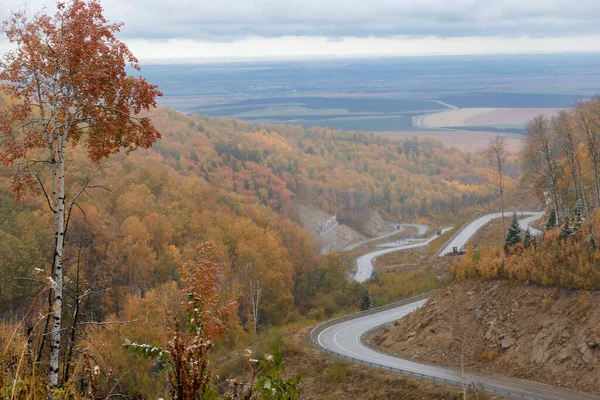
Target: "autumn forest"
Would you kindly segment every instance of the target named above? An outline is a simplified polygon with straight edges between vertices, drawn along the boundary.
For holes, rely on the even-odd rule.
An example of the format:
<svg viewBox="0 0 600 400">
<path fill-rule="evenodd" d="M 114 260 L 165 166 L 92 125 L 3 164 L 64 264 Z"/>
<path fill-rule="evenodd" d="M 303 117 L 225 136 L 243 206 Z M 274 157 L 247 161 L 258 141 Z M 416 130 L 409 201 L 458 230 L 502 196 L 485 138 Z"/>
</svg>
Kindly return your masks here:
<svg viewBox="0 0 600 400">
<path fill-rule="evenodd" d="M 116 36 L 121 26 L 107 22 L 97 1 L 74 0 L 60 6 L 55 16 L 14 13 L 5 23 L 5 33 L 16 47 L 0 61 L 0 272 L 0 397 L 13 399 L 154 398 L 201 399 L 294 399 L 302 392 L 303 376 L 284 373 L 286 358 L 308 344 L 291 341 L 288 336 L 331 317 L 359 310 L 368 296 L 369 308 L 435 289 L 454 279 L 510 279 L 571 288 L 598 289 L 600 252 L 595 237 L 599 230 L 600 99 L 591 100 L 553 119 L 538 117 L 529 123 L 522 153 L 502 151 L 498 158 L 503 180 L 499 184 L 496 167 L 484 152 L 463 152 L 427 138 L 394 140 L 369 133 L 283 125 L 261 125 L 238 120 L 187 114 L 155 106 L 161 89 L 145 80 L 134 56 Z M 416 269 L 404 275 L 382 274 L 365 283 L 350 282 L 354 253 L 320 253 L 317 238 L 301 225 L 298 205 L 314 207 L 361 233 L 365 214 L 374 210 L 387 221 L 425 223 L 435 226 L 462 223 L 481 213 L 498 209 L 500 193 L 513 205 L 521 195 L 548 213 L 544 235 L 498 247 L 468 247 L 466 255 L 451 266 L 447 276 Z"/>
</svg>

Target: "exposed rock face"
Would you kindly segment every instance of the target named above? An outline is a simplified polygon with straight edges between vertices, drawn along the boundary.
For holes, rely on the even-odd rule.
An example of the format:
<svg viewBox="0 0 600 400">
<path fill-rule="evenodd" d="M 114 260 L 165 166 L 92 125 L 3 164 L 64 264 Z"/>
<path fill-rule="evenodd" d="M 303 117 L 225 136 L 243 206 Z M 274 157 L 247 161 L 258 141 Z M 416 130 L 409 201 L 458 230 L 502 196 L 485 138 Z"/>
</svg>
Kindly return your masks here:
<svg viewBox="0 0 600 400">
<path fill-rule="evenodd" d="M 497 281 L 485 282 L 467 281 L 453 284 L 437 293 L 430 301 L 418 310 L 396 323 L 386 332 L 376 332 L 372 334 L 373 344 L 388 352 L 404 357 L 439 364 L 454 366 L 460 365 L 460 355 L 463 349 L 468 368 L 535 380 L 600 394 L 600 292 L 571 291 Z"/>
<path fill-rule="evenodd" d="M 360 227 L 361 225 L 363 231 L 370 236 L 374 237 L 389 233 L 391 230 L 391 228 L 387 221 L 382 218 L 379 213 L 372 209 L 368 209 L 363 215 L 363 218 L 359 221 Z"/>
<path fill-rule="evenodd" d="M 300 224 L 306 229 L 311 232 L 314 238 L 319 243 L 320 253 L 325 254 L 332 252 L 341 250 L 350 244 L 363 240 L 364 236 L 355 231 L 347 225 L 339 225 L 327 235 L 323 237 L 319 233 L 325 222 L 331 217 L 315 207 L 300 204 L 296 204 L 296 209 Z"/>
</svg>

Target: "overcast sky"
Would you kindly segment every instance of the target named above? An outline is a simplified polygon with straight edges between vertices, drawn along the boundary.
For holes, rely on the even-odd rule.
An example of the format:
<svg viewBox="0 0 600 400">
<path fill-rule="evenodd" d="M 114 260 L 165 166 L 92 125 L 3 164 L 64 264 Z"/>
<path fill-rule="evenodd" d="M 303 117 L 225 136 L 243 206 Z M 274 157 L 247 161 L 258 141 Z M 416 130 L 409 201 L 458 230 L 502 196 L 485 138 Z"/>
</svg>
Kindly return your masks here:
<svg viewBox="0 0 600 400">
<path fill-rule="evenodd" d="M 142 61 L 163 62 L 240 59 L 388 55 L 458 54 L 546 52 L 600 52 L 600 0 L 298 0 L 104 0 L 105 15 L 112 21 L 125 23 L 120 36 Z M 24 3 L 18 0 L 0 0 L 0 16 L 3 20 L 8 12 Z M 55 1 L 27 0 L 28 9 L 46 8 L 53 13 Z M 0 51 L 6 48 L 6 41 L 0 41 Z"/>
</svg>

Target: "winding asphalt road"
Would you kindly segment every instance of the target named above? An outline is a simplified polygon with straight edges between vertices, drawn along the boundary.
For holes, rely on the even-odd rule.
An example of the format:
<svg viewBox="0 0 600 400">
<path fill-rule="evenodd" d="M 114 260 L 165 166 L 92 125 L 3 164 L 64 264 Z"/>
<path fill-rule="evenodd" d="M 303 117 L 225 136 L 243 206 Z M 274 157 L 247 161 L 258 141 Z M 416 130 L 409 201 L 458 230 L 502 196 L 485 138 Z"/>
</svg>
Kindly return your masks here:
<svg viewBox="0 0 600 400">
<path fill-rule="evenodd" d="M 400 230 L 395 230 L 387 234 L 382 235 L 377 237 L 364 240 L 355 243 L 350 245 L 343 249 L 343 251 L 349 251 L 354 249 L 360 246 L 370 242 L 375 241 L 400 233 L 408 227 L 412 227 L 417 229 L 417 234 L 414 236 L 420 236 L 425 235 L 426 231 L 427 231 L 428 227 L 427 225 L 413 224 L 400 224 Z"/>
<path fill-rule="evenodd" d="M 383 325 L 392 324 L 425 303 L 428 299 L 421 299 L 416 301 L 390 309 L 338 323 L 328 327 L 321 325 L 311 332 L 311 336 L 320 347 L 344 357 L 349 358 L 384 369 L 394 370 L 417 377 L 463 386 L 463 382 L 472 382 L 478 389 L 508 397 L 529 399 L 558 400 L 599 400 L 600 397 L 568 390 L 534 382 L 511 378 L 468 372 L 462 377 L 459 369 L 435 366 L 403 359 L 382 353 L 366 346 L 362 341 L 362 337 L 367 332 Z"/>
<path fill-rule="evenodd" d="M 442 256 L 452 251 L 453 247 L 457 247 L 459 249 L 465 246 L 470 238 L 481 228 L 492 220 L 501 217 L 501 213 L 492 213 L 480 217 L 472 221 L 466 225 L 444 246 L 436 254 Z M 523 218 L 519 220 L 519 224 L 522 230 L 529 228 L 531 233 L 535 235 L 542 234 L 539 230 L 530 227 L 530 224 L 539 219 L 545 214 L 543 212 L 521 211 L 516 211 L 518 217 L 527 216 L 527 218 Z M 504 212 L 505 217 L 512 217 L 512 212 Z"/>
<path fill-rule="evenodd" d="M 426 246 L 438 237 L 434 234 L 426 240 L 421 242 L 378 250 L 364 255 L 357 259 L 357 272 L 353 279 L 358 282 L 364 282 L 371 277 L 374 269 L 373 264 L 373 260 L 377 257 L 389 253 L 413 248 Z M 501 213 L 492 213 L 480 217 L 470 222 L 461 228 L 436 254 L 436 256 L 443 256 L 452 251 L 453 247 L 461 248 L 465 246 L 470 238 L 480 229 L 492 220 L 501 217 Z M 535 235 L 541 234 L 540 230 L 530 227 L 530 224 L 544 216 L 543 212 L 525 211 L 516 211 L 518 217 L 526 216 L 518 221 L 521 229 L 525 230 L 529 228 L 531 233 Z M 373 239 L 360 242 L 355 245 L 349 247 L 354 248 L 367 242 L 389 236 L 400 231 L 398 231 Z M 419 228 L 419 234 L 426 231 L 427 227 L 423 225 L 414 225 L 406 224 L 403 226 L 413 226 Z M 505 217 L 512 215 L 512 212 L 504 212 Z M 444 228 L 443 233 L 453 228 Z"/>
<path fill-rule="evenodd" d="M 525 380 L 468 372 L 463 377 L 458 369 L 440 367 L 408 360 L 382 353 L 365 345 L 362 340 L 364 334 L 383 325 L 392 324 L 424 304 L 428 300 L 421 295 L 419 298 L 400 305 L 386 308 L 379 311 L 371 310 L 365 313 L 358 313 L 353 316 L 327 322 L 318 326 L 311 331 L 311 338 L 320 347 L 337 355 L 384 369 L 392 370 L 418 377 L 461 386 L 468 382 L 474 384 L 478 389 L 508 397 L 527 399 L 556 400 L 600 400 L 600 397 Z M 492 219 L 501 217 L 499 212 L 481 217 L 464 226 L 442 249 L 451 249 L 455 246 L 462 247 L 476 231 Z M 360 277 L 360 264 L 356 279 L 368 279 L 373 269 L 372 260 L 379 255 L 412 247 L 402 246 L 395 248 L 375 251 L 359 258 L 357 262 L 363 258 L 364 272 Z M 523 215 L 530 215 L 520 221 L 522 228 L 541 217 L 542 213 L 524 211 Z M 417 247 L 430 243 L 436 236 L 432 236 L 424 242 L 408 246 Z"/>
<path fill-rule="evenodd" d="M 429 244 L 439 236 L 434 234 L 425 240 L 415 243 L 388 248 L 368 253 L 358 258 L 356 262 L 357 264 L 357 272 L 354 277 L 354 281 L 363 282 L 369 279 L 373 272 L 373 265 L 372 263 L 373 259 L 384 254 L 425 246 Z M 453 228 L 444 228 L 441 233 L 443 233 Z"/>
</svg>

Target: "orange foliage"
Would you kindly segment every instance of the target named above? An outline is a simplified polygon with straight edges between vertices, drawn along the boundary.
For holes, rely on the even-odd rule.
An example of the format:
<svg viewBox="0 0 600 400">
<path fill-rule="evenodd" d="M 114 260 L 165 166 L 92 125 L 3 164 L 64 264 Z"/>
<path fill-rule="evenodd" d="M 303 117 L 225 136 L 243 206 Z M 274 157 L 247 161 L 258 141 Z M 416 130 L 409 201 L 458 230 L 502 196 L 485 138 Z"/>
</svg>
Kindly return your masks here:
<svg viewBox="0 0 600 400">
<path fill-rule="evenodd" d="M 220 270 L 214 260 L 215 245 L 209 241 L 194 248 L 192 259 L 186 262 L 183 267 L 181 279 L 187 312 L 192 326 L 197 327 L 203 334 L 204 338 L 210 341 L 224 337 L 226 331 L 230 328 L 237 309 L 237 303 L 233 301 L 221 303 Z"/>
<path fill-rule="evenodd" d="M 531 245 L 527 247 L 522 243 L 511 249 L 510 253 L 506 255 L 502 248 L 498 247 L 488 249 L 482 248 L 478 249 L 478 257 L 474 256 L 473 252 L 467 254 L 450 267 L 450 276 L 456 279 L 474 278 L 485 279 L 505 278 L 522 282 L 531 282 L 546 286 L 557 286 L 571 288 L 594 290 L 600 289 L 600 250 L 590 240 L 590 233 L 600 232 L 600 213 L 596 212 L 590 220 L 582 224 L 578 231 L 569 237 L 561 237 L 559 229 L 554 229 L 545 233 L 537 239 L 537 245 Z"/>
</svg>

